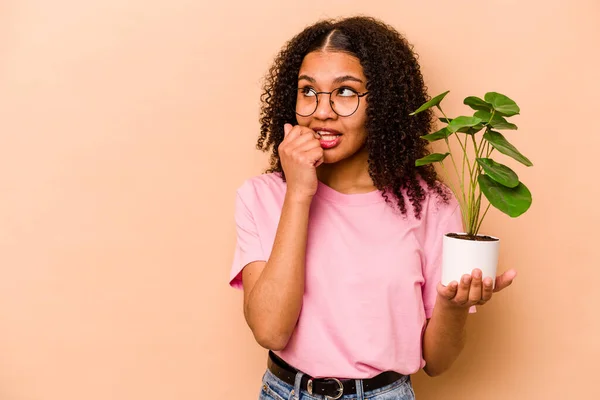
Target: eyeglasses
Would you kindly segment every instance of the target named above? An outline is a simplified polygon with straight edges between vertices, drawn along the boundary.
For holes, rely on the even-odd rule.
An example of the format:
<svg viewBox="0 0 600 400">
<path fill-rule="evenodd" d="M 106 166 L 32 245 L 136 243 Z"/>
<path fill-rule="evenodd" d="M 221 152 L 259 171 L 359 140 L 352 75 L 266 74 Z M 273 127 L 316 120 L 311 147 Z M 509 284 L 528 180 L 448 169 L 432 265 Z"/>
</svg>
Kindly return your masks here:
<svg viewBox="0 0 600 400">
<path fill-rule="evenodd" d="M 320 94 L 329 94 L 329 103 L 333 111 L 338 115 L 342 117 L 346 117 L 355 113 L 359 106 L 361 97 L 365 96 L 369 92 L 359 93 L 353 89 L 346 87 L 341 87 L 329 92 L 318 92 L 309 87 L 298 88 L 296 106 L 296 114 L 305 117 L 312 115 L 318 109 L 319 97 Z"/>
</svg>

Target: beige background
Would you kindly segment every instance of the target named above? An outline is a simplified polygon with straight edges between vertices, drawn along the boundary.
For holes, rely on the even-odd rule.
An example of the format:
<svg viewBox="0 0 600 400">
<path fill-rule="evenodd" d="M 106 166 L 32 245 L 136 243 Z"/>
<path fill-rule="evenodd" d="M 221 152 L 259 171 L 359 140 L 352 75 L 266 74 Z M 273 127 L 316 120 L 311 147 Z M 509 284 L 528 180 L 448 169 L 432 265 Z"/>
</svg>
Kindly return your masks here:
<svg viewBox="0 0 600 400">
<path fill-rule="evenodd" d="M 418 399 L 600 399 L 597 372 L 599 340 L 597 229 L 600 223 L 598 173 L 600 65 L 600 4 L 597 0 L 561 1 L 304 1 L 208 2 L 204 0 L 118 0 L 86 1 L 2 0 L 0 10 L 0 400 L 256 399 L 265 363 L 265 352 L 255 344 L 242 316 L 241 294 L 226 286 L 234 242 L 233 209 L 234 189 L 246 178 L 261 171 L 265 157 L 254 150 L 261 77 L 283 41 L 319 17 L 364 13 L 383 18 L 407 35 L 419 54 L 431 95 L 451 89 L 446 108 L 453 114 L 463 111 L 462 98 L 495 90 L 513 97 L 523 109 L 515 121 L 521 129 L 508 136 L 536 165 L 517 170 L 534 195 L 532 210 L 516 221 L 490 210 L 483 230 L 502 237 L 502 268 L 515 267 L 520 273 L 515 284 L 469 320 L 469 344 L 451 372 L 433 380 L 420 373 L 414 379 Z"/>
</svg>

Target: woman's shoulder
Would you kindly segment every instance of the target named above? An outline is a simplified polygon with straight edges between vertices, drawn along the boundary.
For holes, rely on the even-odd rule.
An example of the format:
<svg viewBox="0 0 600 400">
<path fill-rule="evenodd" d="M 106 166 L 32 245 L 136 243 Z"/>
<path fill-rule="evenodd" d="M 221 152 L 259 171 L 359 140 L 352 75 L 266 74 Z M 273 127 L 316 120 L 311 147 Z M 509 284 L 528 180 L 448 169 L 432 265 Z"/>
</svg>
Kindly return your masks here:
<svg viewBox="0 0 600 400">
<path fill-rule="evenodd" d="M 434 185 L 429 185 L 424 180 L 420 179 L 420 184 L 425 194 L 422 205 L 422 209 L 425 214 L 431 216 L 433 215 L 453 213 L 459 206 L 458 202 L 455 195 L 449 186 L 441 180 L 436 180 Z"/>
<path fill-rule="evenodd" d="M 237 194 L 243 198 L 259 198 L 270 195 L 275 194 L 285 193 L 286 185 L 281 174 L 277 172 L 267 172 L 269 173 L 264 173 L 245 179 L 237 189 Z"/>
</svg>

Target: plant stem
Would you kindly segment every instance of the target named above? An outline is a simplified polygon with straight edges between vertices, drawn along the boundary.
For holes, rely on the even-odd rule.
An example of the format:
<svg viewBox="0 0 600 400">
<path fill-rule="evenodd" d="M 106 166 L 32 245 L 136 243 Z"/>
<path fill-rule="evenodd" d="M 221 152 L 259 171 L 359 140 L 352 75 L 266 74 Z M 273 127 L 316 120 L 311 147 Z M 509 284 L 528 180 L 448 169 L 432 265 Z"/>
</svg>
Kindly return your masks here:
<svg viewBox="0 0 600 400">
<path fill-rule="evenodd" d="M 479 232 L 480 229 L 483 221 L 491 205 L 491 203 L 488 203 L 488 205 L 483 215 L 479 221 L 477 227 L 476 231 Z"/>
<path fill-rule="evenodd" d="M 495 110 L 492 110 L 492 113 L 489 121 L 486 122 L 486 126 L 485 133 L 486 133 L 490 130 L 490 126 L 489 125 L 491 121 L 492 121 L 494 116 Z M 479 145 L 481 148 L 484 144 L 484 136 L 483 134 Z M 488 142 L 485 143 L 489 144 Z"/>
<path fill-rule="evenodd" d="M 494 149 L 490 144 L 488 141 L 487 146 L 487 153 L 486 157 L 489 158 L 494 150 Z"/>
<path fill-rule="evenodd" d="M 471 210 L 469 222 L 469 234 L 477 235 L 482 222 L 489 208 L 489 204 L 481 219 L 480 217 L 481 199 L 483 194 L 479 185 L 478 178 L 483 172 L 481 166 L 476 162 L 471 170 L 471 174 L 469 195 Z M 483 157 L 484 153 L 488 158 L 491 153 L 490 148 L 490 143 L 484 139 L 483 135 L 478 146 L 473 134 L 472 136 L 472 141 L 475 153 L 476 160 Z M 493 119 L 496 111 L 493 109 L 489 120 L 486 124 L 486 133 L 491 129 L 490 124 Z"/>
<path fill-rule="evenodd" d="M 479 145 L 480 149 L 486 148 L 486 145 L 489 145 L 489 142 L 484 143 L 484 141 L 483 134 Z M 486 153 L 486 151 L 482 151 L 482 155 L 484 153 Z M 487 128 L 486 131 L 487 133 Z"/>
<path fill-rule="evenodd" d="M 485 132 L 487 133 L 488 132 L 492 129 L 491 128 L 489 125 L 493 119 L 494 116 L 496 111 L 494 110 L 493 109 L 491 115 L 490 120 L 485 124 L 487 124 Z M 485 139 L 484 140 L 483 134 L 481 140 L 480 144 L 480 148 L 483 144 Z M 489 152 L 489 145 L 490 146 L 489 142 L 486 141 L 487 148 L 488 150 L 487 152 Z M 489 157 L 489 154 L 487 154 L 486 157 Z"/>
<path fill-rule="evenodd" d="M 465 220 L 466 212 L 465 214 L 466 208 L 466 202 L 460 200 L 460 197 L 458 196 L 458 192 L 453 184 L 449 181 L 448 183 L 452 191 L 455 195 L 458 201 L 460 209 L 461 209 L 461 213 L 463 221 L 463 226 L 468 226 L 466 225 L 467 221 Z M 448 173 L 443 161 L 439 161 L 445 174 L 447 175 Z M 463 195 L 463 200 L 464 198 L 464 190 L 460 191 Z"/>
<path fill-rule="evenodd" d="M 455 134 L 458 141 L 465 155 L 466 155 L 467 149 L 466 151 L 467 142 L 467 138 L 465 138 L 465 142 L 464 144 L 458 135 L 457 131 Z M 440 105 L 436 106 L 440 111 L 446 120 L 450 120 L 449 119 L 443 111 Z M 463 161 L 464 163 L 465 159 L 468 164 L 469 169 L 471 168 L 470 163 L 467 157 L 463 157 Z M 452 158 L 452 154 L 451 152 L 451 156 Z"/>
<path fill-rule="evenodd" d="M 464 183 L 465 172 L 466 160 L 467 160 L 466 153 L 464 157 L 463 156 L 462 169 L 461 179 Z"/>
<path fill-rule="evenodd" d="M 474 233 L 472 234 L 477 235 L 478 231 L 477 227 L 479 224 L 479 219 L 481 202 L 482 194 L 481 190 L 479 190 L 475 204 L 476 204 L 475 209 L 474 228 Z"/>
<path fill-rule="evenodd" d="M 466 223 L 467 219 L 465 219 L 467 214 L 471 215 L 468 208 L 468 202 L 465 194 L 464 181 L 464 167 L 465 159 L 468 164 L 470 170 L 470 163 L 467 156 L 466 145 L 466 138 L 464 146 L 457 132 L 454 132 L 455 135 L 462 149 L 464 154 L 463 163 L 463 175 L 459 174 L 457 166 L 452 152 L 449 143 L 448 137 L 444 138 L 456 173 L 459 180 L 460 190 L 460 197 L 454 189 L 453 191 L 458 199 L 461 207 L 461 211 L 463 216 L 463 222 Z M 440 105 L 435 106 L 438 108 L 447 121 L 450 120 L 444 112 Z M 465 223 L 465 229 L 467 226 Z M 442 166 L 444 167 L 442 162 Z"/>
<path fill-rule="evenodd" d="M 475 232 L 476 221 L 478 213 L 478 205 L 476 199 L 476 194 L 478 183 L 477 177 L 481 172 L 481 168 L 476 160 L 473 164 L 473 167 L 470 178 L 469 196 L 470 204 L 470 209 L 471 209 L 469 221 L 469 228 L 468 233 L 474 236 Z M 478 148 L 474 135 L 471 135 L 473 145 L 475 154 L 475 159 L 480 158 L 480 148 Z"/>
</svg>

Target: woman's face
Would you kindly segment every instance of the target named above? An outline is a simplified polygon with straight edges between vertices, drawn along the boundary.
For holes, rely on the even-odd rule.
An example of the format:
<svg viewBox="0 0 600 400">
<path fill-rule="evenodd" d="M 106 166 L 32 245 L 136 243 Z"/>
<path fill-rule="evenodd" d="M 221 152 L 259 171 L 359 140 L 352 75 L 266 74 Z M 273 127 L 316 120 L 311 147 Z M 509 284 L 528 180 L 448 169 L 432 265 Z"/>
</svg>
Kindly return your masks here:
<svg viewBox="0 0 600 400">
<path fill-rule="evenodd" d="M 321 146 L 324 150 L 324 162 L 330 164 L 352 157 L 365 147 L 366 135 L 365 129 L 367 97 L 357 97 L 349 88 L 360 94 L 366 93 L 366 79 L 358 58 L 342 52 L 322 51 L 315 51 L 306 55 L 300 68 L 298 78 L 298 85 L 299 89 L 296 107 L 296 111 L 302 114 L 309 114 L 312 109 L 309 104 L 314 104 L 315 92 L 330 92 L 340 88 L 331 98 L 334 102 L 334 106 L 339 113 L 344 115 L 353 110 L 353 105 L 358 100 L 358 107 L 354 113 L 349 116 L 341 116 L 335 113 L 330 104 L 330 94 L 318 94 L 318 105 L 314 113 L 308 116 L 296 115 L 299 125 L 305 126 L 321 134 Z M 302 107 L 308 111 L 302 112 Z M 314 89 L 312 93 L 308 88 Z"/>
</svg>

